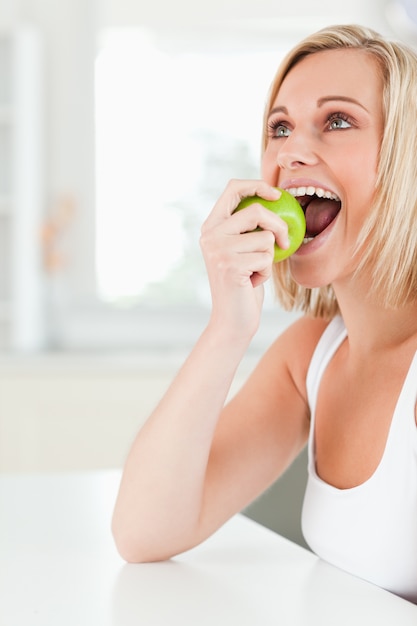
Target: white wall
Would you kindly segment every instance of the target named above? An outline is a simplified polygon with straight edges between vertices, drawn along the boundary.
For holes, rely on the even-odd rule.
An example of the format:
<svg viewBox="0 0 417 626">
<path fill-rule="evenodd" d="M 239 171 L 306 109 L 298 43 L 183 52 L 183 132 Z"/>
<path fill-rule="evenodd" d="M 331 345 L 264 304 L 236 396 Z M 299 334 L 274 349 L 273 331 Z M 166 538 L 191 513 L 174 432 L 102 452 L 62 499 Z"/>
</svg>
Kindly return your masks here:
<svg viewBox="0 0 417 626">
<path fill-rule="evenodd" d="M 134 436 L 163 394 L 184 357 L 165 354 L 163 360 L 152 354 L 133 355 L 89 356 L 51 355 L 45 356 L 0 358 L 0 472 L 42 472 L 112 468 L 121 467 Z M 237 389 L 254 363 L 245 360 L 240 369 L 231 393 Z"/>
<path fill-rule="evenodd" d="M 108 24 L 124 24 L 128 23 L 155 24 L 184 27 L 193 27 L 206 25 L 209 29 L 215 24 L 240 21 L 257 21 L 264 26 L 267 21 L 271 23 L 271 29 L 278 33 L 284 32 L 291 24 L 291 28 L 311 31 L 319 22 L 327 24 L 338 22 L 354 21 L 372 24 L 376 27 L 387 27 L 383 13 L 387 0 L 352 0 L 348 2 L 336 3 L 332 0 L 320 0 L 313 2 L 309 0 L 292 0 L 292 2 L 277 2 L 277 0 L 212 0 L 208 2 L 195 0 L 176 0 L 172 2 L 165 0 L 156 0 L 149 2 L 130 0 L 99 0 L 103 20 Z"/>
</svg>

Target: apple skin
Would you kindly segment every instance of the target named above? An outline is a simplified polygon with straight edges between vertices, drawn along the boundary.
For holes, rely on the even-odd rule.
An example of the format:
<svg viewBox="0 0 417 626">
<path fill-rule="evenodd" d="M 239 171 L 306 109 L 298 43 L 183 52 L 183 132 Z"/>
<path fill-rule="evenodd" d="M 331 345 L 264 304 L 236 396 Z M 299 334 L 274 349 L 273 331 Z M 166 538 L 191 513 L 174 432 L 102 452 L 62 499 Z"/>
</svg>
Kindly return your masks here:
<svg viewBox="0 0 417 626">
<path fill-rule="evenodd" d="M 271 201 L 255 196 L 246 197 L 239 203 L 234 212 L 244 209 L 254 203 L 258 203 L 277 214 L 282 219 L 287 223 L 290 245 L 288 249 L 281 249 L 276 243 L 274 249 L 274 263 L 279 262 L 292 255 L 302 244 L 306 230 L 306 223 L 305 216 L 300 204 L 291 194 L 284 190 L 280 189 L 281 195 L 279 199 Z"/>
</svg>

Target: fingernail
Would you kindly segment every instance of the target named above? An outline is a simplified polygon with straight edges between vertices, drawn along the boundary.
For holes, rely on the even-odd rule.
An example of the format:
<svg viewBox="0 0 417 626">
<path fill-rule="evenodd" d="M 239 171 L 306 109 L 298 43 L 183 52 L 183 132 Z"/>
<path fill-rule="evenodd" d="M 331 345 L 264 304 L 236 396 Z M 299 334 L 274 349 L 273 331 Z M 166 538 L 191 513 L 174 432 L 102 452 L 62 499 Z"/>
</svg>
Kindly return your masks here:
<svg viewBox="0 0 417 626">
<path fill-rule="evenodd" d="M 288 249 L 290 245 L 290 242 L 288 234 L 286 237 L 284 234 L 282 241 L 281 249 Z"/>
</svg>

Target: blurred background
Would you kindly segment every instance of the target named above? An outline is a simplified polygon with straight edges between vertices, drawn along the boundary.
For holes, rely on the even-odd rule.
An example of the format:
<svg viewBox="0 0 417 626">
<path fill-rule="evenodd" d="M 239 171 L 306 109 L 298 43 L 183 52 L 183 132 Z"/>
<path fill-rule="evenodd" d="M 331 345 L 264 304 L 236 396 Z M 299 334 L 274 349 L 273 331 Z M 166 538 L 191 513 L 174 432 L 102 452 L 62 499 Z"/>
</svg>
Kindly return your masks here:
<svg viewBox="0 0 417 626">
<path fill-rule="evenodd" d="M 200 225 L 230 178 L 259 178 L 260 132 L 263 108 L 270 81 L 284 53 L 303 36 L 328 24 L 358 22 L 413 45 L 417 44 L 417 2 L 409 0 L 351 0 L 347 2 L 296 0 L 285 3 L 269 0 L 152 0 L 0 0 L 0 471 L 57 471 L 121 467 L 133 436 L 162 393 L 206 322 L 210 304 L 209 292 L 198 244 Z M 238 373 L 233 394 L 263 350 L 294 317 L 282 312 L 268 291 L 262 326 Z M 288 489 L 295 508 L 299 505 L 305 473 L 304 455 L 277 489 Z M 254 513 L 269 525 L 293 527 L 294 512 L 291 508 L 284 523 L 261 501 Z"/>
</svg>

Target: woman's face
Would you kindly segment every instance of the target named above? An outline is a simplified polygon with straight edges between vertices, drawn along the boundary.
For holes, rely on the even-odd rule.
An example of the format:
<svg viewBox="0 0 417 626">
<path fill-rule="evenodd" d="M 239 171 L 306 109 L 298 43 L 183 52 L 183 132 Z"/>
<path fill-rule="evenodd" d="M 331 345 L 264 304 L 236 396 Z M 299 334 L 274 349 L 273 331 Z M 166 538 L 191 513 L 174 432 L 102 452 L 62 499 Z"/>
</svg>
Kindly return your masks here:
<svg viewBox="0 0 417 626">
<path fill-rule="evenodd" d="M 268 120 L 268 140 L 262 163 L 262 176 L 269 183 L 291 191 L 305 208 L 307 226 L 306 241 L 290 259 L 291 270 L 294 280 L 307 287 L 322 286 L 346 279 L 357 265 L 357 258 L 353 259 L 353 249 L 372 202 L 375 188 L 379 150 L 383 131 L 382 81 L 377 63 L 370 55 L 360 49 L 324 51 L 308 56 L 296 65 L 285 78 L 273 103 Z"/>
</svg>

